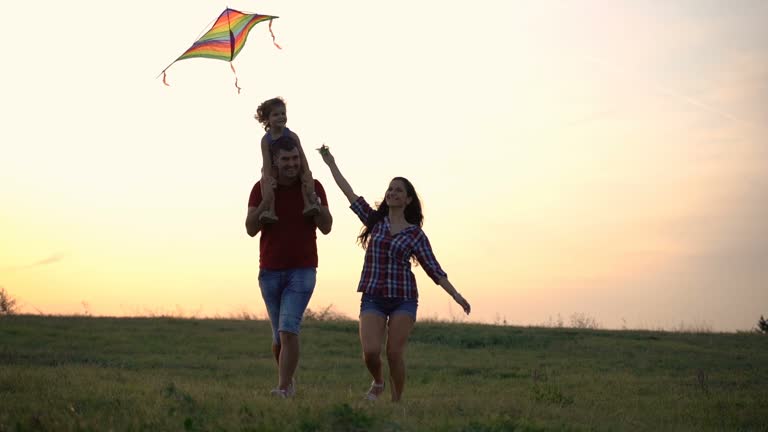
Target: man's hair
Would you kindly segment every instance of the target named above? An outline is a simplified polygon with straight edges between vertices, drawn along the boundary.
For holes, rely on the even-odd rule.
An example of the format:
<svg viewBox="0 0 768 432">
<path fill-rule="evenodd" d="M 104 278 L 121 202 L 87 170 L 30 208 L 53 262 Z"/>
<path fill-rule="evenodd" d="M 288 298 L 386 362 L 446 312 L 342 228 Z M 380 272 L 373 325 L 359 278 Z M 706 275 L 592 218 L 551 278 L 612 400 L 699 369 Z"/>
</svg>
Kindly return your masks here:
<svg viewBox="0 0 768 432">
<path fill-rule="evenodd" d="M 272 142 L 272 154 L 275 158 L 280 150 L 286 151 L 290 151 L 296 148 L 296 141 L 292 136 L 284 135 Z"/>
</svg>

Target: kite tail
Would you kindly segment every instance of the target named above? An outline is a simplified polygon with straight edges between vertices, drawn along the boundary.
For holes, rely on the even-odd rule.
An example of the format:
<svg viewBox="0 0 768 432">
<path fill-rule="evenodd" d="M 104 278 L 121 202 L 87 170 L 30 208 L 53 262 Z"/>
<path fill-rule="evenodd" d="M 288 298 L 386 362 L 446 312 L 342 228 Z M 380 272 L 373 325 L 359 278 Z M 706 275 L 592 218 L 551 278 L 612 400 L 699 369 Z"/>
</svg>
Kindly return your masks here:
<svg viewBox="0 0 768 432">
<path fill-rule="evenodd" d="M 277 44 L 275 40 L 275 36 L 272 30 L 272 19 L 270 19 L 269 24 L 269 31 L 272 37 L 273 43 L 278 49 L 282 49 L 280 45 Z"/>
<path fill-rule="evenodd" d="M 238 79 L 236 73 L 236 71 L 232 63 L 230 61 L 230 66 L 232 71 L 235 76 L 235 86 L 237 89 L 239 95 L 241 90 L 241 89 L 238 85 Z"/>
<path fill-rule="evenodd" d="M 166 73 L 167 72 L 163 71 L 163 84 L 167 86 L 171 86 L 167 83 L 166 78 Z"/>
</svg>

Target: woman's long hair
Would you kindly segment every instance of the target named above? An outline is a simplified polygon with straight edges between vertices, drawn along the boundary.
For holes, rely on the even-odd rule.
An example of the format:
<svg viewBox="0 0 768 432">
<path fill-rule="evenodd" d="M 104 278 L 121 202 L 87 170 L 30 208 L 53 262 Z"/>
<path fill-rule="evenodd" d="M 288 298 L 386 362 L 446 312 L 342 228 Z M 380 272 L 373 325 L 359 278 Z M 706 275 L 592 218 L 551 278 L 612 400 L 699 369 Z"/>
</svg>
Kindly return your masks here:
<svg viewBox="0 0 768 432">
<path fill-rule="evenodd" d="M 424 218 L 422 212 L 422 208 L 420 200 L 416 192 L 414 187 L 410 181 L 403 177 L 396 177 L 391 180 L 401 180 L 405 186 L 406 195 L 411 198 L 411 202 L 404 208 L 404 215 L 407 222 L 418 226 L 422 227 Z M 385 198 L 369 216 L 358 238 L 358 243 L 365 249 L 367 248 L 373 227 L 387 216 L 389 212 L 389 207 L 386 201 L 386 193 Z"/>
</svg>

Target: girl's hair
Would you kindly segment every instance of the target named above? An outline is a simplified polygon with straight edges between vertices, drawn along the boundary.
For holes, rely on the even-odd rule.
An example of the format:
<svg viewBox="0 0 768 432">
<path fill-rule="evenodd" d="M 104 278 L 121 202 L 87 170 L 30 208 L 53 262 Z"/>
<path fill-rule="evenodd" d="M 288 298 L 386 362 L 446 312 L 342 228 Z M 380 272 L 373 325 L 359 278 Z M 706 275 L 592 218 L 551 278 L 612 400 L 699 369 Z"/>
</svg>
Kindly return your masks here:
<svg viewBox="0 0 768 432">
<path fill-rule="evenodd" d="M 403 177 L 396 177 L 391 180 L 401 180 L 405 186 L 406 196 L 412 198 L 411 202 L 404 208 L 404 215 L 407 222 L 422 227 L 424 218 L 422 212 L 422 208 L 420 200 L 416 192 L 414 187 L 410 181 Z M 368 218 L 358 237 L 358 242 L 364 249 L 367 248 L 371 232 L 374 226 L 381 221 L 389 212 L 389 208 L 385 198 L 378 206 L 377 209 L 370 213 Z"/>
<path fill-rule="evenodd" d="M 265 131 L 269 131 L 269 117 L 271 113 L 275 108 L 280 107 L 286 108 L 286 103 L 281 97 L 277 97 L 263 102 L 257 108 L 256 118 L 264 127 Z"/>
</svg>

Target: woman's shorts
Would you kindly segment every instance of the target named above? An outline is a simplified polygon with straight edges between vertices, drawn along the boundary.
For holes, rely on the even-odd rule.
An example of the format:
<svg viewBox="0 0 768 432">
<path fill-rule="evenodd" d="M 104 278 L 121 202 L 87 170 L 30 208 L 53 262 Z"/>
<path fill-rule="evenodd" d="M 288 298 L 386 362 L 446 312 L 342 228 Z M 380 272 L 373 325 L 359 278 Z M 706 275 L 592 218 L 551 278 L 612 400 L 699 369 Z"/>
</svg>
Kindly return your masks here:
<svg viewBox="0 0 768 432">
<path fill-rule="evenodd" d="M 415 320 L 417 315 L 418 303 L 418 299 L 409 299 L 389 297 L 376 296 L 364 293 L 361 298 L 360 315 L 367 313 L 374 313 L 384 317 L 390 317 L 396 314 L 406 314 L 410 316 Z"/>
</svg>

